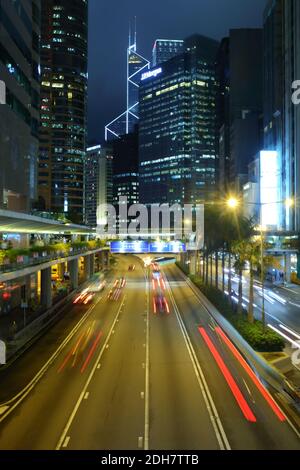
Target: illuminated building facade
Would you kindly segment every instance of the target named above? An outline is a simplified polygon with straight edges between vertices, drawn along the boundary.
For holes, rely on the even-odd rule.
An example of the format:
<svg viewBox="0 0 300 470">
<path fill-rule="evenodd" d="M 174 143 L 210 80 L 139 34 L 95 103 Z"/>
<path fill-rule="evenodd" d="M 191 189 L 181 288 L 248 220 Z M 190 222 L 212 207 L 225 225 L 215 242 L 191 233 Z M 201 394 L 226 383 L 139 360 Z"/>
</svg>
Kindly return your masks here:
<svg viewBox="0 0 300 470">
<path fill-rule="evenodd" d="M 158 39 L 157 39 L 154 44 L 152 55 L 152 67 L 159 65 L 184 52 L 184 41 L 182 40 Z"/>
<path fill-rule="evenodd" d="M 0 1 L 0 75 L 1 79 L 0 122 L 0 209 L 29 212 L 32 203 L 36 198 L 37 183 L 38 133 L 40 88 L 40 12 L 41 4 L 40 0 L 21 0 L 17 1 Z"/>
<path fill-rule="evenodd" d="M 293 90 L 291 88 L 293 82 L 300 79 L 300 3 L 296 0 L 275 0 L 268 2 L 264 14 L 264 149 L 278 152 L 281 176 L 280 181 L 280 199 L 281 203 L 277 205 L 280 216 L 280 226 L 286 230 L 299 232 L 300 227 L 300 106 L 293 103 L 291 98 Z M 292 204 L 285 205 L 285 200 L 292 200 Z"/>
<path fill-rule="evenodd" d="M 218 46 L 218 42 L 202 36 L 193 36 L 185 41 L 185 52 L 153 69 L 142 77 L 140 92 L 139 161 L 140 165 L 140 202 L 145 204 L 168 203 L 198 203 L 214 198 L 216 187 L 217 149 L 216 98 L 217 87 L 215 69 L 215 59 Z"/>
<path fill-rule="evenodd" d="M 139 86 L 142 74 L 149 69 L 151 63 L 137 52 L 137 48 L 136 33 L 134 34 L 134 41 L 129 35 L 129 43 L 127 51 L 127 107 L 126 111 L 109 123 L 105 128 L 105 140 L 112 140 L 119 138 L 123 135 L 133 132 L 135 126 L 138 122 L 139 118 Z"/>
<path fill-rule="evenodd" d="M 87 121 L 86 113 L 87 99 L 87 60 L 88 38 L 88 0 L 42 0 L 42 33 L 41 56 L 42 75 L 41 88 L 41 117 L 40 140 L 39 183 L 39 203 L 40 209 L 57 213 L 64 213 L 66 217 L 75 222 L 82 222 L 83 218 L 84 183 L 83 168 L 85 152 L 86 131 Z"/>
<path fill-rule="evenodd" d="M 97 227 L 97 220 L 99 217 L 99 206 L 113 203 L 113 182 L 112 178 L 113 158 L 112 152 L 110 148 L 105 148 L 100 145 L 91 147 L 87 148 L 84 167 L 85 183 L 85 198 L 84 211 L 85 215 L 84 220 L 87 225 L 93 227 Z"/>
</svg>

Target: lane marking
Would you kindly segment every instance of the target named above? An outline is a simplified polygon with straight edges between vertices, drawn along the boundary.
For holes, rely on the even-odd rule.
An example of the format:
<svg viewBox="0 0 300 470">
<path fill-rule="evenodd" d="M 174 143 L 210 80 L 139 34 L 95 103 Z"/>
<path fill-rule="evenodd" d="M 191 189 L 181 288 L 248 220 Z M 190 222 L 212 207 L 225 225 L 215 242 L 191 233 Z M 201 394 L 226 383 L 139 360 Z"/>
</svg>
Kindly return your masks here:
<svg viewBox="0 0 300 470">
<path fill-rule="evenodd" d="M 68 445 L 70 440 L 70 436 L 69 436 L 67 437 L 66 437 L 65 441 L 62 447 L 65 448 L 67 448 Z"/>
<path fill-rule="evenodd" d="M 56 450 L 61 450 L 63 443 L 72 424 L 78 410 L 86 392 L 94 375 L 103 354 L 106 348 L 106 344 L 107 344 L 109 340 L 118 318 L 119 317 L 121 308 L 123 304 L 122 303 L 117 313 L 110 330 L 106 340 L 101 349 L 93 367 L 83 389 L 73 410 L 69 418 L 60 438 L 56 447 Z"/>
<path fill-rule="evenodd" d="M 12 398 L 6 402 L 1 405 L 4 406 L 12 404 L 10 403 L 15 403 L 4 414 L 0 419 L 0 423 L 6 419 L 11 413 L 29 394 L 41 379 L 55 360 L 59 355 L 64 348 L 71 340 L 83 324 L 87 319 L 91 313 L 99 303 L 101 301 L 101 297 L 94 305 L 92 305 L 82 318 L 75 326 L 53 354 L 40 370 L 30 382 L 17 394 Z"/>
<path fill-rule="evenodd" d="M 299 342 L 295 341 L 281 331 L 277 328 L 270 324 L 266 325 L 285 339 L 297 348 L 299 348 Z"/>
<path fill-rule="evenodd" d="M 144 391 L 143 393 L 142 391 L 140 394 L 142 401 L 144 399 L 145 395 Z"/>
<path fill-rule="evenodd" d="M 141 436 L 139 437 L 138 438 L 138 447 L 139 449 L 143 449 L 143 437 Z"/>
<path fill-rule="evenodd" d="M 220 450 L 231 450 L 231 448 L 220 418 L 207 383 L 204 374 L 197 357 L 188 334 L 187 330 L 179 312 L 173 293 L 167 279 L 167 290 L 174 308 L 175 314 L 178 322 L 187 348 L 194 370 L 210 419 L 220 448 Z"/>
<path fill-rule="evenodd" d="M 9 406 L 3 406 L 1 407 L 0 408 L 0 415 L 1 415 L 6 412 L 9 408 Z"/>
<path fill-rule="evenodd" d="M 89 397 L 90 393 L 88 392 L 86 392 L 84 398 L 84 400 L 87 400 Z"/>
<path fill-rule="evenodd" d="M 83 373 L 88 365 L 94 353 L 102 335 L 103 334 L 102 331 L 100 331 L 93 344 L 83 365 L 80 372 Z"/>
<path fill-rule="evenodd" d="M 252 411 L 232 375 L 218 351 L 212 341 L 203 327 L 199 327 L 198 330 L 215 360 L 225 379 L 231 391 L 245 418 L 250 422 L 254 423 L 257 421 L 255 416 Z"/>
<path fill-rule="evenodd" d="M 97 367 L 97 369 L 100 369 L 101 365 L 102 364 L 98 364 Z"/>
<path fill-rule="evenodd" d="M 197 291 L 196 287 L 192 282 L 182 271 L 178 269 L 179 272 L 186 285 L 189 286 L 192 291 L 197 299 L 199 303 L 209 314 L 209 315 L 213 315 L 212 314 L 208 308 L 203 302 L 203 301 L 200 296 L 198 291 Z M 300 438 L 300 434 L 299 432 L 293 424 L 288 417 L 288 416 L 283 413 L 285 416 L 286 420 L 290 427 L 294 432 L 297 436 L 299 438 Z"/>
<path fill-rule="evenodd" d="M 290 333 L 298 339 L 300 340 L 300 335 L 295 332 L 281 323 L 279 326 L 286 331 Z"/>
<path fill-rule="evenodd" d="M 220 327 L 216 327 L 216 331 L 222 339 L 238 361 L 242 366 L 258 389 L 270 407 L 276 415 L 280 421 L 284 421 L 287 419 L 271 395 L 261 382 L 257 377 L 251 368 L 234 345 Z"/>
<path fill-rule="evenodd" d="M 247 383 L 243 377 L 243 382 L 247 390 L 247 391 L 251 398 L 252 398 L 252 395 L 249 387 Z"/>
</svg>

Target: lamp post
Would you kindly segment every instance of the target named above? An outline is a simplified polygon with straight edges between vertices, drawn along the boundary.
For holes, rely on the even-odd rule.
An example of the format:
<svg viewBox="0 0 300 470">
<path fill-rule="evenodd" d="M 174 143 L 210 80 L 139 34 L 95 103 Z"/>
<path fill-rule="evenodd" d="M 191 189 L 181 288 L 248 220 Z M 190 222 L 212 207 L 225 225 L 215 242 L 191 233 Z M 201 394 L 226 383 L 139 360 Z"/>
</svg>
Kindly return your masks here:
<svg viewBox="0 0 300 470">
<path fill-rule="evenodd" d="M 265 328 L 266 321 L 265 320 L 265 306 L 264 283 L 265 280 L 264 271 L 264 228 L 262 224 L 263 214 L 262 210 L 264 205 L 273 204 L 285 204 L 287 208 L 291 208 L 295 204 L 291 198 L 281 201 L 273 202 L 261 203 L 263 202 L 257 203 L 253 203 L 249 202 L 243 204 L 250 205 L 255 205 L 255 206 L 259 205 L 260 209 L 260 250 L 261 272 L 262 296 L 262 318 L 263 328 Z M 240 205 L 240 201 L 238 198 L 230 196 L 226 203 L 228 208 L 232 210 L 236 210 Z"/>
</svg>

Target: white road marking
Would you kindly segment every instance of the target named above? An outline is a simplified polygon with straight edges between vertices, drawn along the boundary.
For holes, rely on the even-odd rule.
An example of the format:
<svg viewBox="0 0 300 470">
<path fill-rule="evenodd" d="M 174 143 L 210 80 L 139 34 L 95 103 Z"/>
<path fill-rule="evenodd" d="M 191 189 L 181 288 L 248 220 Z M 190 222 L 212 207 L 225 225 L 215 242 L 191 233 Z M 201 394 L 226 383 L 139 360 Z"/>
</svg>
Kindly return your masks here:
<svg viewBox="0 0 300 470">
<path fill-rule="evenodd" d="M 295 303 L 291 301 L 288 301 L 288 303 L 292 305 L 298 307 L 296 308 L 300 308 L 300 304 Z"/>
<path fill-rule="evenodd" d="M 178 309 L 173 293 L 167 279 L 167 289 L 174 308 L 175 314 L 178 322 L 191 360 L 198 383 L 212 424 L 219 446 L 221 450 L 231 450 L 231 448 L 217 410 L 201 367 L 193 347 L 187 331 Z"/>
<path fill-rule="evenodd" d="M 97 369 L 100 369 L 101 368 L 101 364 L 98 364 L 97 367 Z"/>
<path fill-rule="evenodd" d="M 89 394 L 91 393 L 87 392 L 86 391 L 84 398 L 84 400 L 87 400 L 89 398 Z"/>
<path fill-rule="evenodd" d="M 138 437 L 138 447 L 139 449 L 143 449 L 143 437 L 141 436 L 142 437 Z"/>
<path fill-rule="evenodd" d="M 121 308 L 123 304 L 122 303 L 119 309 L 114 320 L 111 328 L 109 332 L 106 340 L 97 358 L 83 389 L 75 406 L 70 416 L 61 436 L 56 447 L 56 450 L 60 450 L 71 426 L 78 410 L 87 390 L 97 368 L 99 362 L 105 350 L 114 328 L 118 317 L 120 314 Z"/>
<path fill-rule="evenodd" d="M 71 340 L 82 325 L 86 321 L 90 314 L 98 304 L 101 299 L 100 299 L 93 305 L 92 305 L 81 319 L 75 326 L 53 354 L 40 370 L 30 382 L 16 395 L 8 401 L 2 404 L 2 407 L 10 404 L 14 403 L 4 414 L 0 419 L 0 423 L 25 399 L 36 385 L 41 379 L 52 364 L 59 355 L 64 348 Z"/>
<path fill-rule="evenodd" d="M 142 392 L 141 392 L 140 396 L 141 394 L 141 399 L 144 399 L 145 395 L 145 394 L 146 393 Z"/>
<path fill-rule="evenodd" d="M 70 436 L 66 437 L 66 438 L 62 447 L 65 448 L 67 448 L 68 445 L 70 440 Z"/>
<path fill-rule="evenodd" d="M 288 332 L 294 336 L 298 339 L 300 340 L 300 335 L 295 332 L 291 329 L 282 324 L 278 325 L 283 329 Z"/>
<path fill-rule="evenodd" d="M 295 341 L 291 338 L 285 334 L 277 328 L 270 324 L 268 324 L 269 329 L 270 328 L 281 336 L 297 348 L 299 348 L 299 343 Z"/>
<path fill-rule="evenodd" d="M 243 380 L 244 384 L 247 390 L 249 395 L 252 397 L 252 395 L 249 387 L 246 381 L 245 380 L 244 378 Z"/>
<path fill-rule="evenodd" d="M 9 406 L 4 406 L 0 407 L 0 415 L 4 414 L 9 408 Z"/>
</svg>

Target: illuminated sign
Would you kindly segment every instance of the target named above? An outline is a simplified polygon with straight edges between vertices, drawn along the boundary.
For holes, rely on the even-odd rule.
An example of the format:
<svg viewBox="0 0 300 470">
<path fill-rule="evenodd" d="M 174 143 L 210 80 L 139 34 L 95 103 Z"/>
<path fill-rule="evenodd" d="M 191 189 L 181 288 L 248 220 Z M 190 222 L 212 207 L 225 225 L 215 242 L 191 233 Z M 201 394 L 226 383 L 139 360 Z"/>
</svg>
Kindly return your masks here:
<svg viewBox="0 0 300 470">
<path fill-rule="evenodd" d="M 162 68 L 159 68 L 143 73 L 141 79 L 142 81 L 150 78 L 153 77 L 155 78 L 158 75 L 162 73 Z"/>
<path fill-rule="evenodd" d="M 117 241 L 115 242 L 111 242 L 110 245 L 111 253 L 118 253 L 122 254 L 129 253 L 174 253 L 186 252 L 186 245 L 180 241 L 166 242 L 153 242 L 149 243 L 145 241 Z"/>
<path fill-rule="evenodd" d="M 281 200 L 280 194 L 281 182 L 279 159 L 278 151 L 260 151 L 260 192 L 261 214 L 261 225 L 266 228 L 279 228 L 280 222 L 280 217 L 281 205 L 279 201 Z"/>
</svg>

